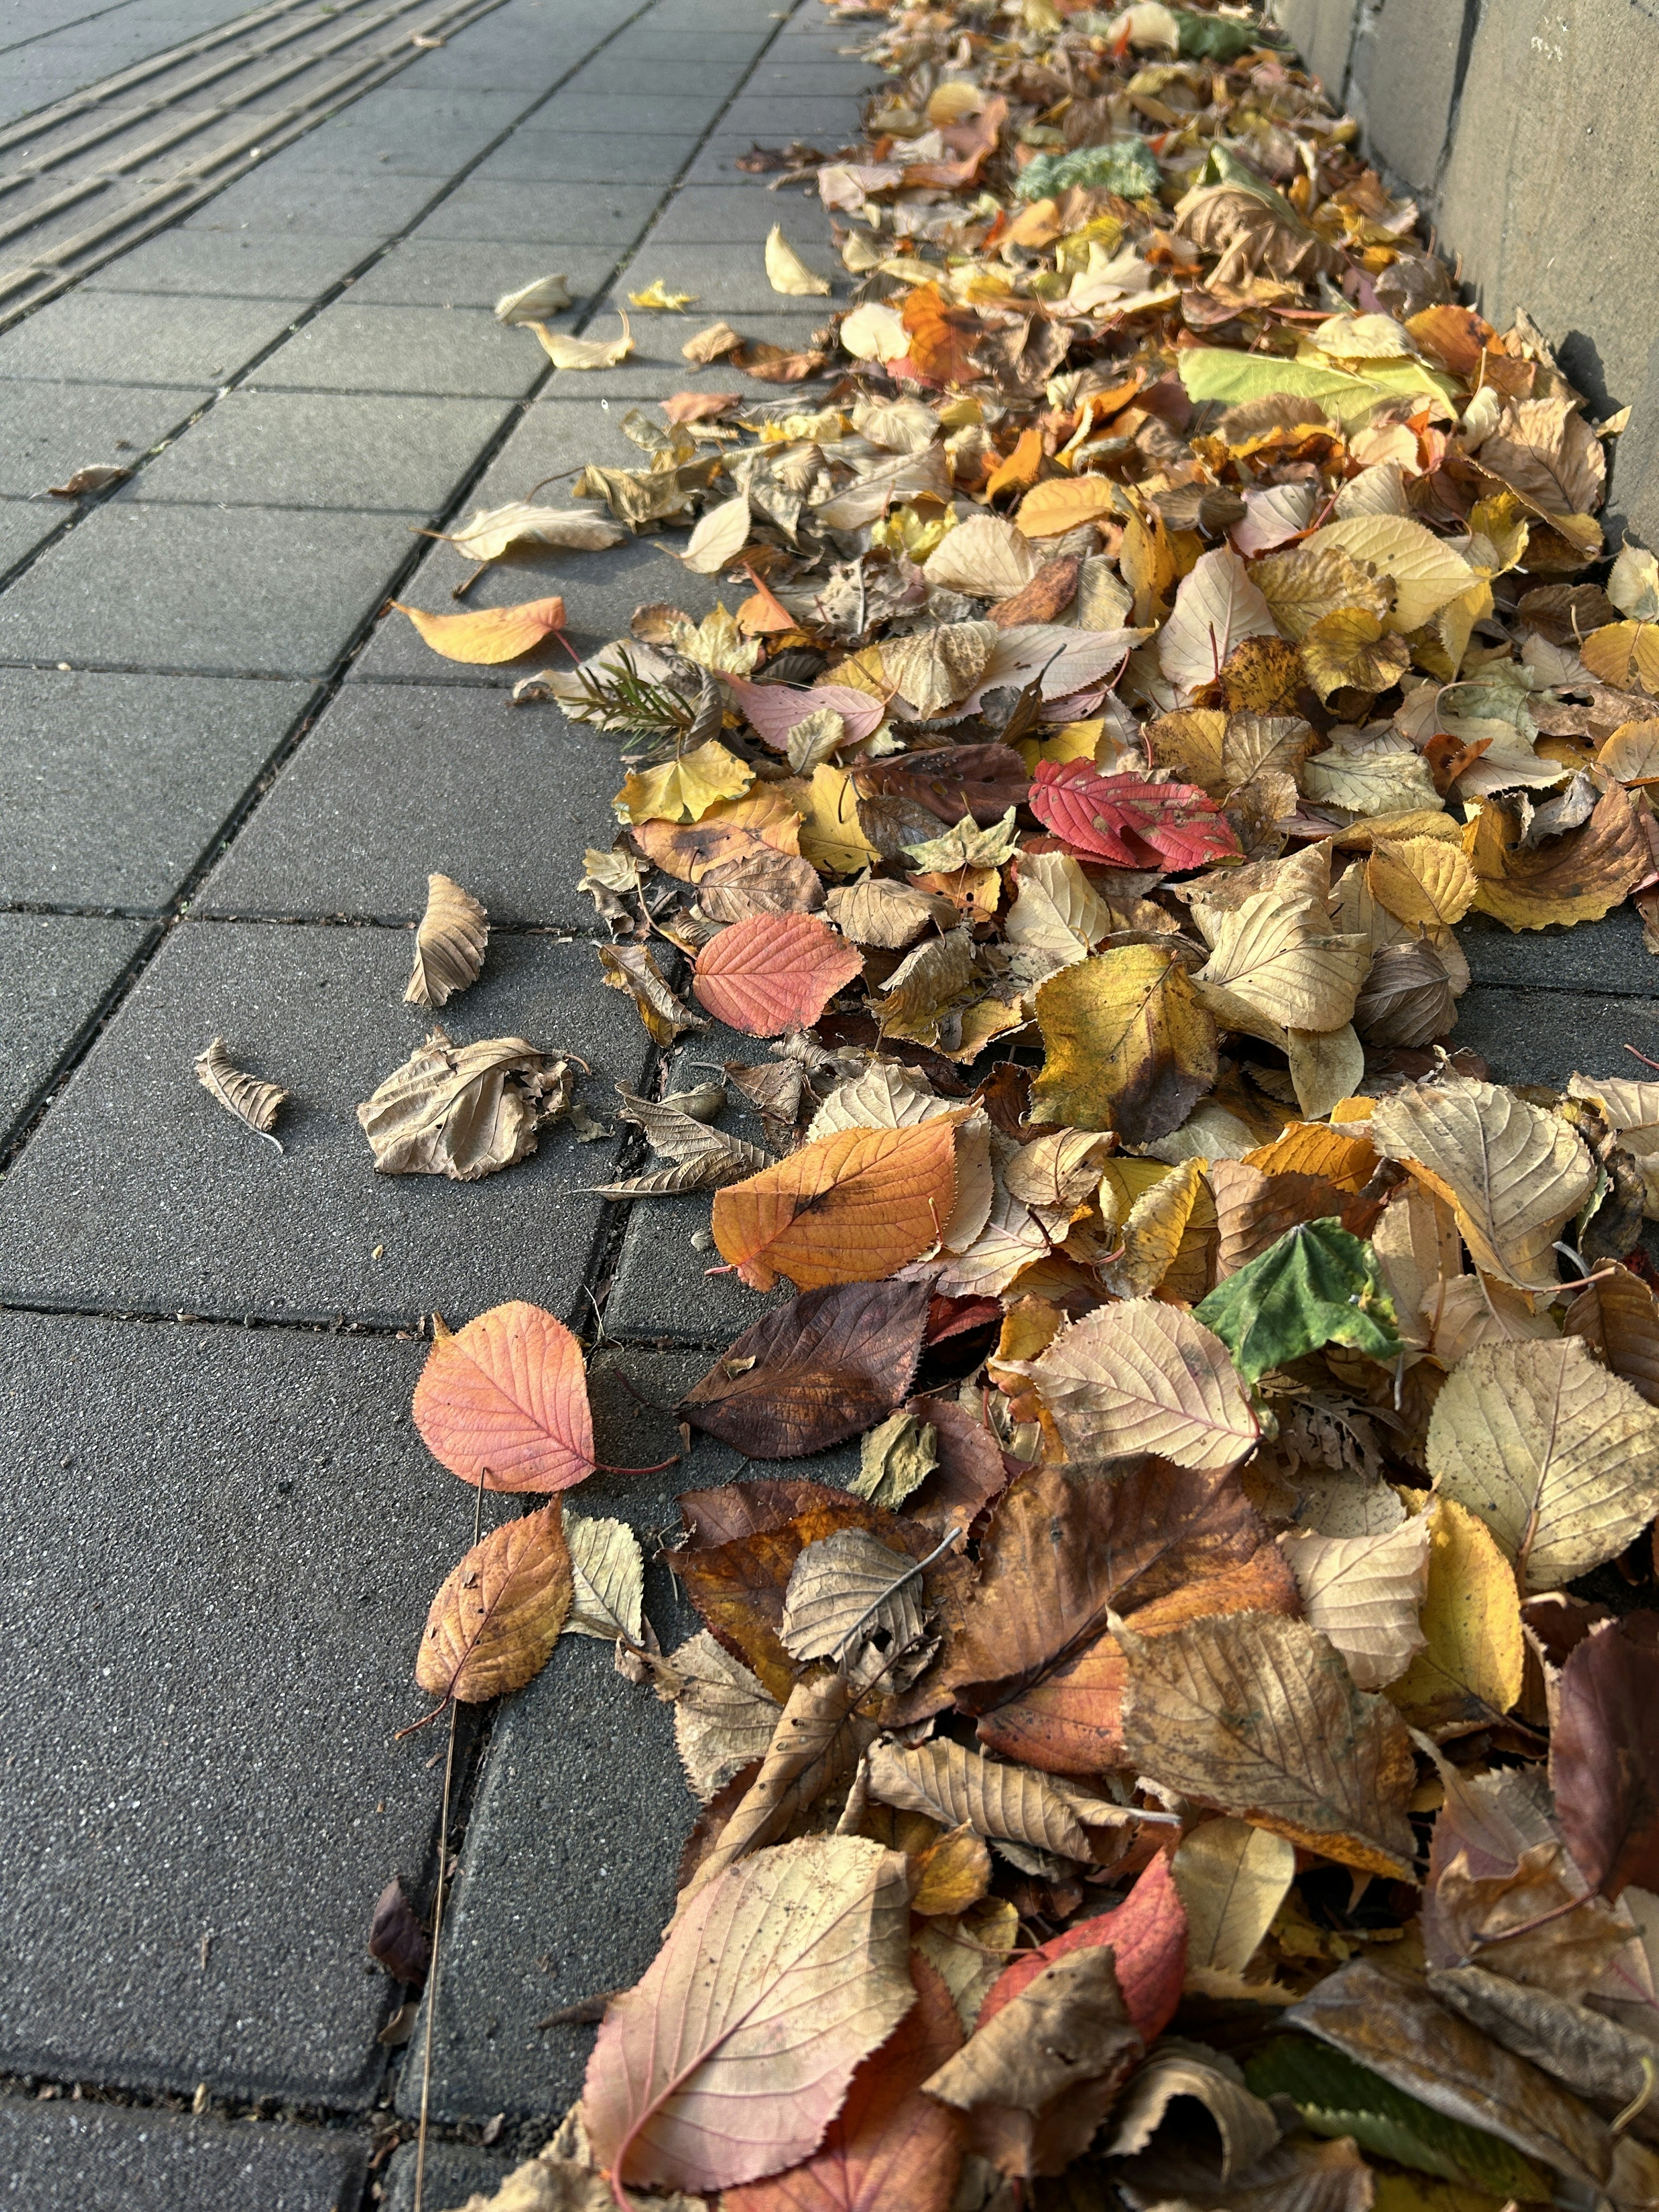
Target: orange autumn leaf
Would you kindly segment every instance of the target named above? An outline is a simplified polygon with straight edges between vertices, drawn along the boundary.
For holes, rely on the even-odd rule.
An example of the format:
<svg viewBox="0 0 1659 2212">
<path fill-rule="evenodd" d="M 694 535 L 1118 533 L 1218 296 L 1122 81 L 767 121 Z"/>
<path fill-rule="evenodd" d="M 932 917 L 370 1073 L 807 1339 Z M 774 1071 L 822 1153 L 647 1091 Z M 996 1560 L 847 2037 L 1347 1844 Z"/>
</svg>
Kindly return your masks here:
<svg viewBox="0 0 1659 2212">
<path fill-rule="evenodd" d="M 1044 455 L 1042 432 L 1034 427 L 1022 431 L 1010 453 L 995 466 L 985 486 L 987 498 L 994 498 L 1006 489 L 1027 489 L 1036 483 Z"/>
<path fill-rule="evenodd" d="M 1072 478 L 1060 477 L 1032 487 L 1022 502 L 1016 518 L 1018 528 L 1028 539 L 1063 535 L 1084 523 L 1098 520 L 1111 513 L 1115 489 L 1110 481 L 1097 475 Z"/>
<path fill-rule="evenodd" d="M 738 606 L 735 617 L 741 630 L 750 636 L 790 631 L 798 627 L 796 617 L 783 607 L 751 566 L 744 568 L 755 587 L 754 593 Z"/>
<path fill-rule="evenodd" d="M 573 1595 L 573 1571 L 558 1504 L 502 1525 L 468 1552 L 451 1572 L 433 1601 L 417 1657 L 416 1680 L 431 1695 L 463 1703 L 480 1703 L 523 1686 L 545 1665 L 568 1616 Z"/>
<path fill-rule="evenodd" d="M 569 1330 L 554 1316 L 521 1300 L 489 1310 L 456 1333 L 442 1334 L 434 1345 L 414 1394 L 413 1410 L 416 1428 L 434 1457 L 464 1480 L 495 1491 L 561 1491 L 583 1480 L 593 1468 L 592 1429 L 581 1348 Z"/>
<path fill-rule="evenodd" d="M 567 619 L 562 597 L 555 596 L 504 608 L 480 610 L 455 615 L 433 614 L 394 600 L 392 605 L 408 615 L 424 641 L 438 653 L 452 660 L 475 665 L 494 665 L 513 660 L 540 643 L 550 633 L 562 631 Z"/>
<path fill-rule="evenodd" d="M 1378 1154 L 1369 1139 L 1362 1135 L 1350 1136 L 1322 1122 L 1292 1121 L 1275 1142 L 1260 1146 L 1243 1155 L 1245 1164 L 1268 1175 L 1298 1174 L 1319 1176 L 1345 1190 L 1357 1193 L 1377 1170 Z"/>
<path fill-rule="evenodd" d="M 924 284 L 914 288 L 904 300 L 901 317 L 909 340 L 908 359 L 921 375 L 940 384 L 959 384 L 977 380 L 982 372 L 972 352 L 975 341 L 985 333 L 985 325 L 973 311 L 948 303 L 936 285 Z"/>
<path fill-rule="evenodd" d="M 803 1291 L 835 1284 L 884 1279 L 935 1244 L 955 1206 L 955 1114 L 901 1129 L 849 1129 L 805 1146 L 755 1177 L 715 1192 L 712 1226 L 718 1249 L 751 1287 L 768 1291 L 785 1273 Z"/>
<path fill-rule="evenodd" d="M 863 956 L 822 921 L 809 914 L 760 914 L 724 929 L 699 954 L 693 988 L 699 1002 L 718 1019 L 751 1036 L 777 1036 L 816 1022 L 830 1000 L 863 969 Z"/>
</svg>

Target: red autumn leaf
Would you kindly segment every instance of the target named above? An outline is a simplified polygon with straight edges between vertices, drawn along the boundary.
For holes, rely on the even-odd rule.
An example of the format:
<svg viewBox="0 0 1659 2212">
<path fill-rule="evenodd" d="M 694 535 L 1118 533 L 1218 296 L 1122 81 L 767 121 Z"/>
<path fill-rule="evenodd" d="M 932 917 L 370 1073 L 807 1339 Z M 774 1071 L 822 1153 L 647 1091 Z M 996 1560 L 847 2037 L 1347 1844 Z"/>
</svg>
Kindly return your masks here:
<svg viewBox="0 0 1659 2212">
<path fill-rule="evenodd" d="M 436 1459 L 470 1484 L 502 1491 L 556 1492 L 583 1480 L 593 1469 L 593 1437 L 581 1349 L 569 1330 L 554 1316 L 526 1302 L 514 1301 L 491 1310 L 434 1345 L 414 1394 L 413 1410 L 416 1427 Z"/>
<path fill-rule="evenodd" d="M 763 2181 L 726 2191 L 721 2212 L 950 2212 L 963 2159 L 960 2115 L 921 2093 L 921 2084 L 960 2049 L 963 2039 L 957 2008 L 940 1975 L 915 1951 L 909 1960 L 918 2002 L 887 2042 L 857 2069 L 842 2112 L 831 2124 L 819 2150 L 804 2164 Z"/>
<path fill-rule="evenodd" d="M 794 1458 L 826 1449 L 881 1421 L 907 1396 L 920 1355 L 930 1297 L 926 1282 L 887 1282 L 836 1285 L 807 1292 L 766 1316 L 741 1335 L 687 1396 L 682 1410 L 691 1423 L 753 1459 Z"/>
<path fill-rule="evenodd" d="M 1231 827 L 1219 816 L 1217 802 L 1199 788 L 1182 784 L 1152 782 L 1134 775 L 1103 775 L 1086 759 L 1064 763 L 1038 762 L 1029 801 L 1032 812 L 1078 854 L 1132 869 L 1192 870 L 1241 853 Z"/>
<path fill-rule="evenodd" d="M 1186 1971 L 1187 1921 L 1166 1858 L 1160 1854 L 1146 1866 L 1127 1899 L 1115 1910 L 1080 1923 L 1020 1958 L 1002 1973 L 986 1997 L 977 2021 L 981 2028 L 1057 1960 L 1086 1947 L 1112 1945 L 1119 1984 L 1130 2021 L 1149 2045 L 1168 2024 L 1179 2003 Z"/>
<path fill-rule="evenodd" d="M 1639 1612 L 1596 1628 L 1573 1649 L 1561 1670 L 1548 1766 L 1560 1828 L 1573 1857 L 1591 1887 L 1614 1899 L 1627 1884 L 1659 1887 L 1659 1613 Z"/>
<path fill-rule="evenodd" d="M 1004 1310 L 1000 1299 L 975 1296 L 953 1297 L 935 1295 L 930 1303 L 926 1338 L 927 1343 L 931 1346 L 988 1326 L 1000 1325 Z"/>
<path fill-rule="evenodd" d="M 761 914 L 723 929 L 699 954 L 693 988 L 699 1001 L 716 1018 L 751 1036 L 768 1036 L 812 1024 L 832 998 L 862 971 L 863 956 L 822 921 L 806 914 Z"/>
</svg>

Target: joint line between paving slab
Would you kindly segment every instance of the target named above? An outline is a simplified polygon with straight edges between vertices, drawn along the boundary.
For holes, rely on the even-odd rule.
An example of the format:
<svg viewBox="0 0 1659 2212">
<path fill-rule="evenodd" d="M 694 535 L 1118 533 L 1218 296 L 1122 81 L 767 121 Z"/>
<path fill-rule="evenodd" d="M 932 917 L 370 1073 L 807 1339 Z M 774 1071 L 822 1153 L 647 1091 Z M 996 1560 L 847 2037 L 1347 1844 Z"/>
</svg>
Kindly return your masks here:
<svg viewBox="0 0 1659 2212">
<path fill-rule="evenodd" d="M 39 1085 L 0 1151 L 0 1176 L 7 1172 L 21 1155 L 64 1085 L 123 1005 L 208 876 L 255 812 L 266 792 L 344 684 L 349 668 L 371 638 L 386 605 L 383 599 L 365 617 L 343 647 L 332 672 L 319 684 L 160 915 L 160 933 L 137 947 L 95 1014 Z M 579 332 L 607 308 L 607 294 L 688 173 L 804 0 L 797 0 L 757 52 L 616 262 L 573 327 Z M 648 0 L 588 52 L 452 179 L 404 229 L 358 267 L 371 267 L 410 232 L 581 68 L 652 11 L 657 0 Z M 440 525 L 455 516 L 555 373 L 550 363 L 483 447 L 436 520 Z M 602 1273 L 606 1289 L 626 1220 L 626 1206 L 614 1202 L 617 1218 L 603 1216 L 584 1273 L 585 1288 Z M 416 571 L 428 549 L 417 540 L 393 575 L 386 598 L 394 597 Z M 213 406 L 287 340 L 285 337 L 265 348 L 209 402 Z M 328 289 L 289 331 L 309 320 L 344 291 L 348 279 Z M 46 544 L 61 542 L 60 530 Z"/>
</svg>

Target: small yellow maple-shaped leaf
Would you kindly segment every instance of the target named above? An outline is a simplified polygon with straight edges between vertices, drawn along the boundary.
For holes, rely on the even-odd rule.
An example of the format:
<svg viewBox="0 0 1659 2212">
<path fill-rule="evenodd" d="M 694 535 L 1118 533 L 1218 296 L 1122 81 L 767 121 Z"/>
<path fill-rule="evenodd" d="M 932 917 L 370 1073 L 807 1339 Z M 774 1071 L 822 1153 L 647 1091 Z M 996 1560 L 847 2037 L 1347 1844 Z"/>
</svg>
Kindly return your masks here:
<svg viewBox="0 0 1659 2212">
<path fill-rule="evenodd" d="M 697 822 L 718 802 L 741 798 L 753 781 L 753 769 L 712 738 L 684 757 L 629 775 L 615 804 L 620 818 L 631 823 L 656 819 L 676 823 Z"/>
<path fill-rule="evenodd" d="M 698 303 L 696 295 L 668 289 L 663 279 L 658 278 L 641 290 L 629 294 L 629 303 L 636 308 L 650 312 L 682 313 L 691 305 Z"/>
</svg>

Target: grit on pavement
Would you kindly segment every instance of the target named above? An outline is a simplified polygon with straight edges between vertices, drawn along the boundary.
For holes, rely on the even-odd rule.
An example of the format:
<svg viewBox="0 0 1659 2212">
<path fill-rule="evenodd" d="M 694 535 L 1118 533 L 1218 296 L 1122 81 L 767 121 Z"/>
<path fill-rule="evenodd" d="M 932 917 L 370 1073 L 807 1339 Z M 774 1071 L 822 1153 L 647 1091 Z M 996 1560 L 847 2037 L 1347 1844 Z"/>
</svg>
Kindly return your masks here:
<svg viewBox="0 0 1659 2212">
<path fill-rule="evenodd" d="M 377 1176 L 352 1110 L 420 1040 L 423 1017 L 400 999 L 428 871 L 448 872 L 486 903 L 494 929 L 483 979 L 444 1016 L 458 1040 L 514 1033 L 590 1061 L 582 1101 L 603 1120 L 614 1090 L 668 1082 L 625 999 L 601 986 L 593 910 L 575 891 L 585 846 L 609 842 L 617 743 L 507 694 L 534 659 L 494 671 L 437 660 L 388 599 L 441 611 L 470 564 L 423 535 L 589 461 L 630 461 L 622 415 L 698 380 L 678 350 L 696 320 L 635 314 L 634 356 L 604 376 L 555 375 L 532 335 L 493 318 L 501 291 L 561 270 L 578 301 L 559 325 L 608 333 L 618 299 L 659 276 L 754 337 L 802 340 L 824 311 L 769 289 L 760 246 L 770 224 L 835 268 L 818 202 L 734 167 L 750 143 L 851 139 L 870 72 L 816 0 L 477 0 L 461 9 L 392 0 L 396 55 L 343 95 L 319 59 L 240 111 L 275 137 L 173 221 L 60 283 L 49 256 L 78 173 L 62 162 L 39 228 L 5 234 L 35 289 L 0 338 L 0 1446 L 5 1470 L 6 1877 L 0 1913 L 0 2170 L 15 2202 L 83 2212 L 326 2212 L 409 2203 L 421 2046 L 380 2040 L 403 1996 L 364 1954 L 372 1903 L 393 1871 L 428 1899 L 435 1879 L 442 1736 L 393 1733 L 421 1713 L 412 1656 L 433 1589 L 470 1538 L 472 1498 L 424 1452 L 408 1417 L 424 1323 L 522 1297 L 565 1317 L 589 1346 L 601 1461 L 647 1465 L 677 1449 L 673 1401 L 763 1302 L 702 1272 L 706 1199 L 623 1208 L 592 1194 L 635 1157 L 559 1130 L 523 1165 L 476 1186 Z M 433 2045 L 431 2207 L 457 2200 L 541 2142 L 579 2088 L 592 2031 L 543 2024 L 559 2008 L 635 1979 L 655 1950 L 690 1813 L 663 1706 L 620 1680 L 603 1644 L 567 1638 L 533 1686 L 460 1732 L 454 1886 Z M 234 14 L 221 0 L 21 0 L 0 18 L 0 172 L 64 112 L 115 113 L 156 84 L 143 131 L 220 94 L 189 87 L 246 38 L 353 15 L 299 0 Z M 1659 1030 L 1636 915 L 1561 934 L 1464 932 L 1476 979 L 1455 1032 L 1507 1080 L 1549 1081 Z M 637 604 L 669 598 L 700 614 L 719 596 L 643 537 L 609 553 L 507 559 L 476 584 L 471 606 L 563 593 L 579 652 L 624 632 Z M 708 1440 L 660 1475 L 594 1477 L 583 1506 L 665 1531 L 678 1491 L 730 1477 L 736 1456 Z M 216 1035 L 239 1064 L 290 1091 L 279 1156 L 224 1114 L 195 1083 L 193 1057 Z M 117 489 L 66 507 L 44 489 L 98 460 L 131 468 Z M 647 1607 L 665 1647 L 696 1625 L 655 1564 Z"/>
</svg>

